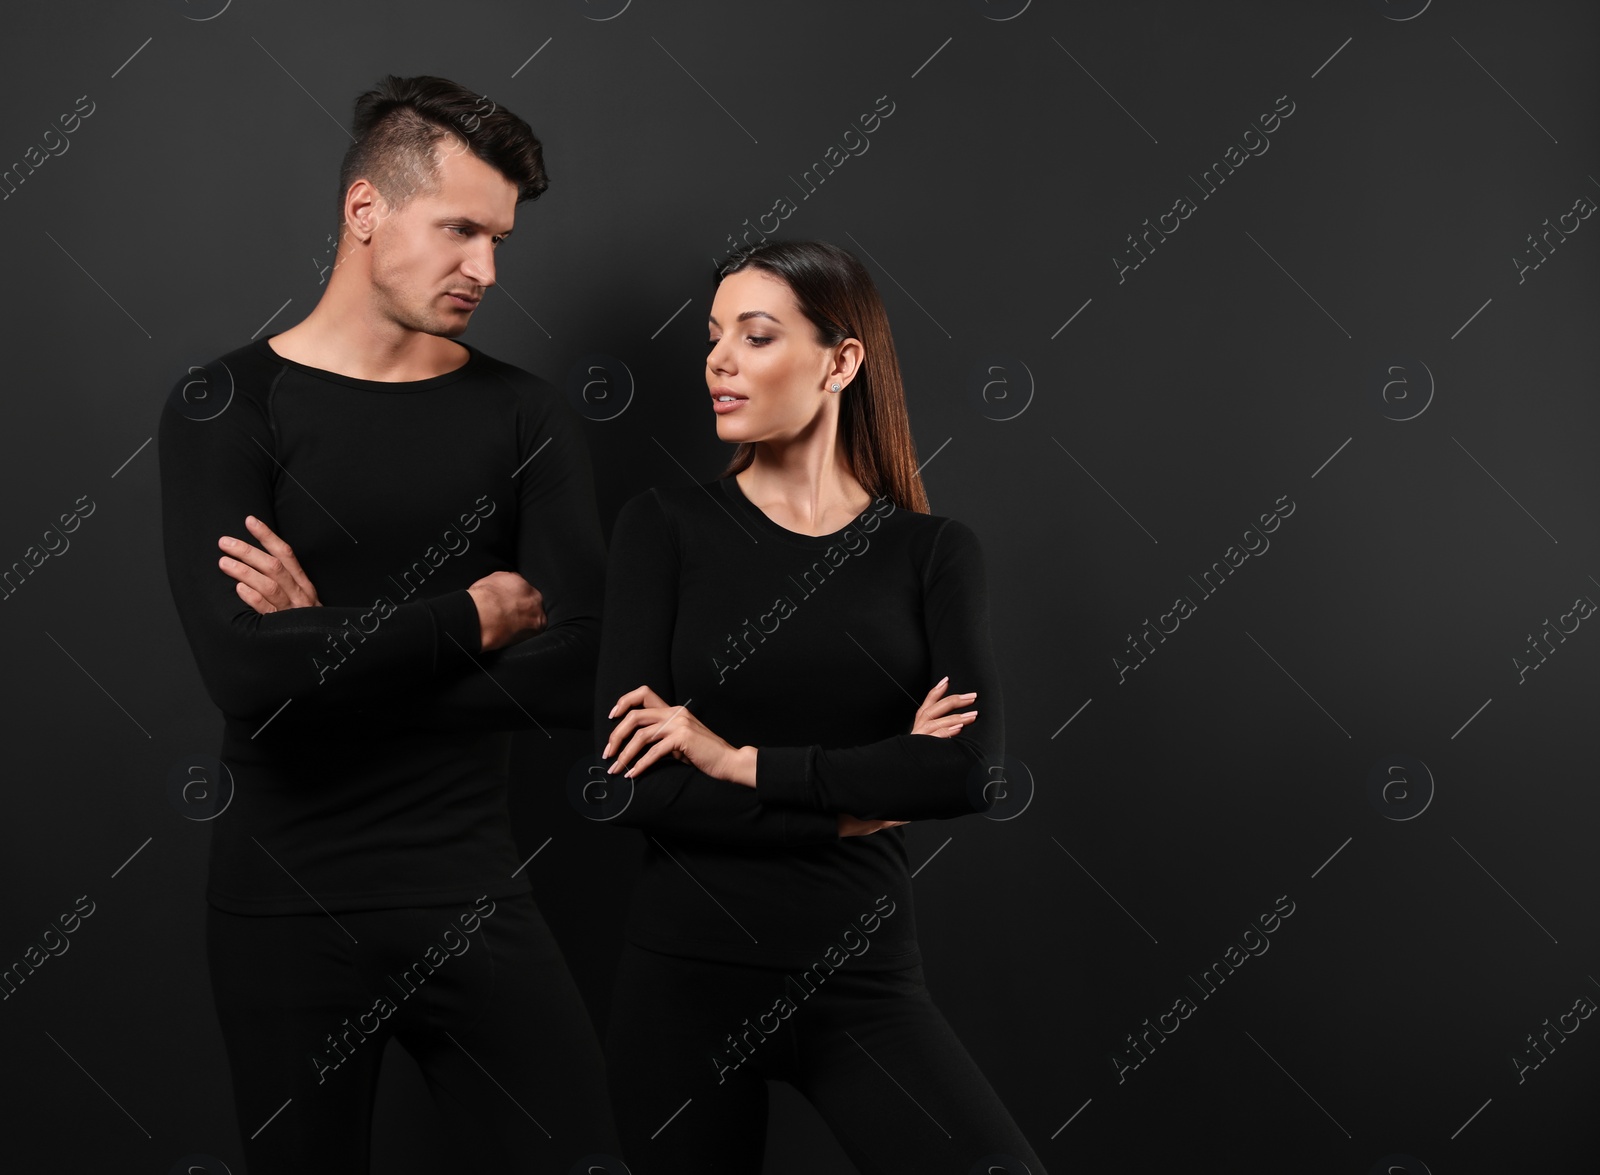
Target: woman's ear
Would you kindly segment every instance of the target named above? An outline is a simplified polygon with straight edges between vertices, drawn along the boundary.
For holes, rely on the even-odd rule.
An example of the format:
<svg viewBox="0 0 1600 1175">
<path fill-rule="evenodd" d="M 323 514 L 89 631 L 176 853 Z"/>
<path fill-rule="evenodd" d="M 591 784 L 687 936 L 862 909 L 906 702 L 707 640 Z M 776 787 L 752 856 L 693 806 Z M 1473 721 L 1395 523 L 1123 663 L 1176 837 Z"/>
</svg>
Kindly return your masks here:
<svg viewBox="0 0 1600 1175">
<path fill-rule="evenodd" d="M 864 357 L 864 349 L 860 341 L 853 337 L 845 340 L 835 348 L 833 365 L 827 375 L 826 386 L 830 389 L 837 383 L 841 389 L 847 386 L 854 378 Z"/>
</svg>

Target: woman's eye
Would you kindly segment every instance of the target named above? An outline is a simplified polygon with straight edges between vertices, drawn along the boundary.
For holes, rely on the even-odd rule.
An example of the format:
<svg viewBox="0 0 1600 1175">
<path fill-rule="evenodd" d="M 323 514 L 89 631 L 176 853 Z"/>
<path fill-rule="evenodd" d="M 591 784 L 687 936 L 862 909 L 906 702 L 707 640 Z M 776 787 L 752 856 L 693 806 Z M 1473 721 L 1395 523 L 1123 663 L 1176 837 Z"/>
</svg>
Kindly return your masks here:
<svg viewBox="0 0 1600 1175">
<path fill-rule="evenodd" d="M 708 351 L 715 348 L 720 339 L 713 338 L 713 339 L 708 340 Z"/>
<path fill-rule="evenodd" d="M 747 336 L 746 341 L 757 346 L 763 345 L 771 341 L 770 336 Z"/>
</svg>

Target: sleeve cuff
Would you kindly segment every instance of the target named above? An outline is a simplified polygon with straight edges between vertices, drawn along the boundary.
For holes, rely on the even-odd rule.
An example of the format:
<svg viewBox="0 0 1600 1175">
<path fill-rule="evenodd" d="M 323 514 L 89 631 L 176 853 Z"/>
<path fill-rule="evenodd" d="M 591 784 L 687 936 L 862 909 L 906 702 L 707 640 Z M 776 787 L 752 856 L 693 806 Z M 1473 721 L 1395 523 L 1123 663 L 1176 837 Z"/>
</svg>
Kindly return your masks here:
<svg viewBox="0 0 1600 1175">
<path fill-rule="evenodd" d="M 460 652 L 473 657 L 481 651 L 481 624 L 475 601 L 465 588 L 422 600 L 433 619 L 437 636 L 434 661 L 434 674 L 438 673 L 441 666 L 450 664 Z"/>
<path fill-rule="evenodd" d="M 812 746 L 774 747 L 762 746 L 758 748 L 756 772 L 756 794 L 764 804 L 799 809 L 817 809 L 816 792 L 811 777 Z"/>
</svg>

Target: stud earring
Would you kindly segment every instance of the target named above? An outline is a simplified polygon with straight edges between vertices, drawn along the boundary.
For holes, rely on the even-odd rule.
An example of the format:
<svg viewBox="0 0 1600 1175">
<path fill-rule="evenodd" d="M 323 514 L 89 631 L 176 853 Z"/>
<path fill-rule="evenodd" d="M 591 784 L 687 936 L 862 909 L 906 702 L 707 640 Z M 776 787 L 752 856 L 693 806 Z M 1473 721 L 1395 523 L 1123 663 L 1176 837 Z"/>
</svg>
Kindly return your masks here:
<svg viewBox="0 0 1600 1175">
<path fill-rule="evenodd" d="M 832 384 L 831 390 L 836 393 L 840 391 L 840 384 L 836 382 Z"/>
</svg>

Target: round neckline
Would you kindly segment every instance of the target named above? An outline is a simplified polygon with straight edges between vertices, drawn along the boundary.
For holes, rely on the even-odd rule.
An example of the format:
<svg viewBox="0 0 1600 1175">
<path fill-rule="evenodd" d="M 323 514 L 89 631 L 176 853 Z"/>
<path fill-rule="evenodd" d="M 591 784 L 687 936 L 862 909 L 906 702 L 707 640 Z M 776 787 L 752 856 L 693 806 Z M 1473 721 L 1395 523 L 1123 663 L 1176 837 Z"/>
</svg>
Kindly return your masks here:
<svg viewBox="0 0 1600 1175">
<path fill-rule="evenodd" d="M 469 374 L 482 361 L 483 353 L 465 342 L 459 344 L 468 350 L 467 360 L 461 366 L 441 374 L 419 380 L 401 381 L 368 380 L 305 364 L 278 353 L 269 345 L 270 335 L 257 340 L 258 349 L 269 359 L 281 365 L 322 380 L 364 390 L 392 393 L 406 393 L 430 390 L 451 383 Z"/>
<path fill-rule="evenodd" d="M 740 505 L 758 526 L 769 534 L 794 545 L 818 549 L 825 548 L 835 543 L 844 532 L 856 526 L 860 519 L 872 511 L 872 502 L 844 526 L 835 531 L 820 535 L 810 535 L 790 530 L 778 523 L 746 496 L 735 475 L 729 475 L 719 479 L 725 493 L 731 500 Z"/>
</svg>

